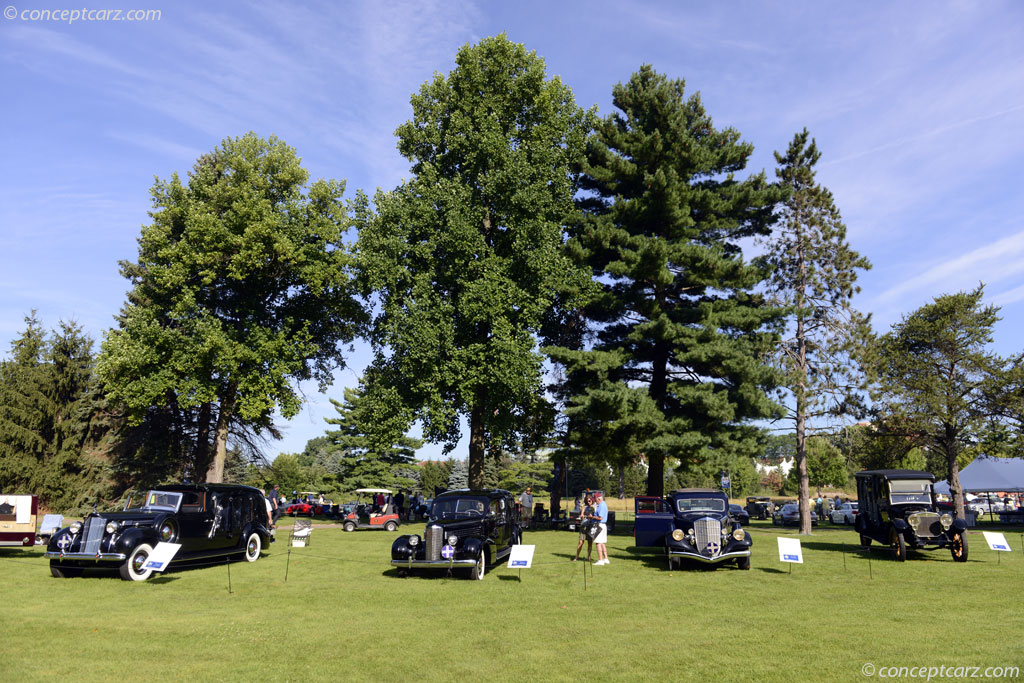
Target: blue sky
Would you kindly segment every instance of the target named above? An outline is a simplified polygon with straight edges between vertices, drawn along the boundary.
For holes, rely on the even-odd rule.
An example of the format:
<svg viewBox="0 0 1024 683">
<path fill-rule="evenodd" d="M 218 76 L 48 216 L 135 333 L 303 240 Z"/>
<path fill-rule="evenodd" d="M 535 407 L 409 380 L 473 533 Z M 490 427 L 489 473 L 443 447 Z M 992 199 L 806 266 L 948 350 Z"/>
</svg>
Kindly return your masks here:
<svg viewBox="0 0 1024 683">
<path fill-rule="evenodd" d="M 349 197 L 357 189 L 393 188 L 409 171 L 396 150 L 393 130 L 410 116 L 409 96 L 436 71 L 448 72 L 459 46 L 503 31 L 546 59 L 548 70 L 574 88 L 578 103 L 609 113 L 611 89 L 645 62 L 699 92 L 717 127 L 734 126 L 756 147 L 751 169 L 773 171 L 772 150 L 784 149 L 796 131 L 808 126 L 823 153 L 818 179 L 834 192 L 854 247 L 873 262 L 855 306 L 871 313 L 880 331 L 934 297 L 986 283 L 986 299 L 1002 307 L 995 348 L 1006 354 L 1024 349 L 1024 196 L 1020 161 L 1024 156 L 1024 2 L 1001 2 L 476 2 L 130 2 L 124 7 L 159 9 L 159 21 L 33 21 L 32 9 L 80 9 L 66 0 L 5 0 L 0 26 L 0 160 L 0 344 L 4 347 L 23 327 L 23 316 L 34 307 L 49 328 L 62 319 L 76 319 L 98 341 L 123 302 L 127 283 L 118 275 L 118 260 L 134 259 L 154 177 L 187 172 L 195 158 L 227 137 L 248 132 L 278 136 L 297 149 L 312 177 L 347 179 Z M 300 451 L 308 439 L 321 434 L 344 385 L 353 384 L 369 355 L 359 344 L 327 396 L 305 386 L 307 406 L 268 453 Z M 441 449 L 427 446 L 421 454 L 438 458 Z"/>
</svg>

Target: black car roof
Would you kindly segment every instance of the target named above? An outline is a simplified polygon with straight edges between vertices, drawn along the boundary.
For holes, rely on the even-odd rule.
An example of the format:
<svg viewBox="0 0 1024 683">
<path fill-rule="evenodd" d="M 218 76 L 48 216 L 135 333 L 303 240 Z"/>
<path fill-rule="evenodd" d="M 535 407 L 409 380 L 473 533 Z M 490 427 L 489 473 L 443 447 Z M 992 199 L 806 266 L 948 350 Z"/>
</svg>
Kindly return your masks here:
<svg viewBox="0 0 1024 683">
<path fill-rule="evenodd" d="M 869 470 L 858 472 L 855 476 L 865 478 L 879 476 L 888 479 L 927 479 L 934 482 L 937 478 L 932 474 L 926 471 L 899 469 L 884 469 L 882 470 Z"/>
<path fill-rule="evenodd" d="M 509 491 L 501 489 L 470 489 L 460 489 L 448 490 L 441 493 L 436 497 L 460 495 L 471 495 L 476 496 L 491 497 L 512 496 Z"/>
<path fill-rule="evenodd" d="M 689 488 L 685 489 L 678 489 L 672 492 L 675 494 L 682 494 L 686 495 L 697 494 L 714 494 L 724 496 L 723 492 L 716 489 L 704 488 Z"/>
</svg>

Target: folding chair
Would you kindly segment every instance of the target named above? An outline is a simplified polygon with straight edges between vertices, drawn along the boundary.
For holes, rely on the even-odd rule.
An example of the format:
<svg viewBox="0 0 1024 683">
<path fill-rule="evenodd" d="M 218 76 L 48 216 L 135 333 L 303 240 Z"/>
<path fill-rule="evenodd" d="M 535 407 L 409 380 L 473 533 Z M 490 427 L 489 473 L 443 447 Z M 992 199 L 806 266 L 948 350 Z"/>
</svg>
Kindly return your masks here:
<svg viewBox="0 0 1024 683">
<path fill-rule="evenodd" d="M 310 544 L 312 529 L 312 519 L 297 519 L 294 524 L 292 531 L 290 535 L 289 542 L 292 547 L 305 547 Z"/>
</svg>

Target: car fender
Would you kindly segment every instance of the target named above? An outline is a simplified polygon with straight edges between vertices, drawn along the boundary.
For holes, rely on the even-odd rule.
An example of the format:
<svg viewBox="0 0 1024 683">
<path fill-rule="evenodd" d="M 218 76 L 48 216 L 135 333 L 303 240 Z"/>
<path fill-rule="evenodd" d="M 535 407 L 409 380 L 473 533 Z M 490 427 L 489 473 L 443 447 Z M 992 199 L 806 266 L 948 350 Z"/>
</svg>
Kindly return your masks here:
<svg viewBox="0 0 1024 683">
<path fill-rule="evenodd" d="M 159 541 L 159 536 L 157 530 L 152 527 L 127 527 L 119 536 L 115 544 L 118 552 L 129 554 L 139 545 L 143 543 L 147 543 L 154 547 Z"/>
<path fill-rule="evenodd" d="M 489 553 L 487 546 L 491 545 L 489 541 L 483 542 L 477 538 L 468 538 L 465 542 L 463 548 L 466 554 L 473 558 L 479 558 L 481 553 Z"/>
<path fill-rule="evenodd" d="M 891 521 L 892 525 L 899 534 L 903 534 L 909 530 L 910 528 L 909 524 L 903 519 L 898 518 Z"/>
<path fill-rule="evenodd" d="M 955 518 L 951 528 L 961 532 L 966 532 L 968 526 L 966 520 L 959 518 Z"/>
</svg>

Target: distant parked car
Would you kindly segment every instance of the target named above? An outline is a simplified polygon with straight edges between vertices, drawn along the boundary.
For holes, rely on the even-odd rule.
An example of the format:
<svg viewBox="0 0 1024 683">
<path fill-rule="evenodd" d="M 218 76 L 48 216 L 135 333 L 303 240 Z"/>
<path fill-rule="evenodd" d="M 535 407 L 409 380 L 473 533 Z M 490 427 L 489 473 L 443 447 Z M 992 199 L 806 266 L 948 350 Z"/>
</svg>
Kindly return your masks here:
<svg viewBox="0 0 1024 683">
<path fill-rule="evenodd" d="M 755 518 L 761 520 L 765 520 L 770 519 L 775 508 L 770 498 L 766 497 L 747 497 L 744 509 L 748 514 L 748 518 Z"/>
<path fill-rule="evenodd" d="M 799 526 L 800 522 L 799 505 L 796 503 L 789 503 L 784 505 L 776 511 L 773 517 L 773 524 L 784 526 L 790 525 Z M 818 517 L 815 511 L 811 508 L 810 513 L 811 522 L 812 526 L 817 525 L 818 521 Z"/>
<path fill-rule="evenodd" d="M 859 512 L 857 502 L 847 502 L 841 504 L 839 507 L 834 509 L 830 514 L 830 519 L 833 524 L 840 524 L 853 525 Z"/>
<path fill-rule="evenodd" d="M 733 520 L 737 521 L 744 526 L 748 526 L 750 522 L 750 515 L 744 508 L 737 504 L 729 504 L 730 515 Z"/>
<path fill-rule="evenodd" d="M 35 544 L 38 509 L 38 497 L 34 495 L 14 495 L 0 494 L 0 546 L 31 546 Z"/>
</svg>

